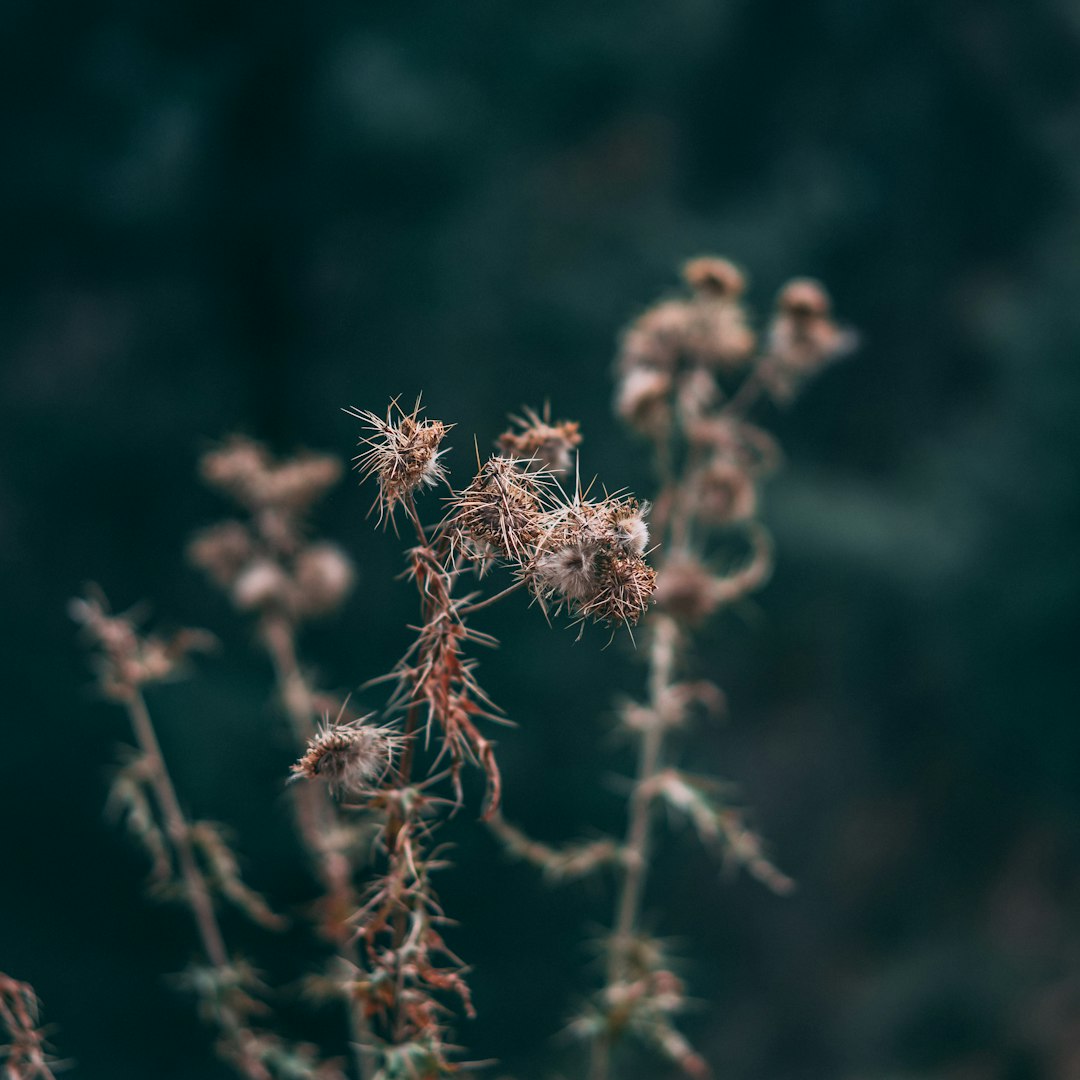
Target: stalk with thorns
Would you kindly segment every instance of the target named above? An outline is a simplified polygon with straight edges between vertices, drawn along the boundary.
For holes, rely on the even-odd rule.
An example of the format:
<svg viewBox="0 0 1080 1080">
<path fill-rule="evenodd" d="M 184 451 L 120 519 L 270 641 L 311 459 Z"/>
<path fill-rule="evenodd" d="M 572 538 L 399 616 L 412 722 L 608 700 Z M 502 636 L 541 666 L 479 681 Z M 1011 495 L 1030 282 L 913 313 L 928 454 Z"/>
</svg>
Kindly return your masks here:
<svg viewBox="0 0 1080 1080">
<path fill-rule="evenodd" d="M 472 648 L 494 644 L 492 637 L 470 626 L 469 617 L 515 592 L 527 589 L 546 611 L 568 609 L 576 620 L 631 627 L 650 604 L 656 576 L 644 558 L 647 536 L 642 507 L 629 498 L 590 499 L 578 489 L 568 498 L 557 480 L 580 439 L 575 426 L 528 414 L 502 453 L 478 461 L 476 474 L 464 488 L 450 491 L 448 510 L 434 527 L 424 526 L 416 499 L 426 489 L 448 481 L 441 444 L 450 426 L 421 416 L 419 403 L 408 413 L 394 401 L 385 415 L 351 409 L 365 426 L 356 467 L 379 486 L 373 508 L 383 525 L 396 524 L 399 509 L 416 540 L 407 553 L 407 575 L 417 589 L 421 616 L 414 640 L 392 672 L 367 684 L 391 683 L 383 724 L 332 724 L 317 734 L 293 771 L 297 778 L 326 781 L 349 810 L 377 823 L 377 864 L 352 921 L 364 956 L 347 993 L 360 1004 L 371 1031 L 369 1046 L 379 1078 L 407 1077 L 428 1080 L 461 1071 L 450 1042 L 451 1001 L 468 1017 L 473 1013 L 465 966 L 443 939 L 444 914 L 432 885 L 433 874 L 446 865 L 438 841 L 439 824 L 464 803 L 462 772 L 468 766 L 479 768 L 487 782 L 483 818 L 496 816 L 503 790 L 493 744 L 483 725 L 506 721 L 479 684 Z M 495 565 L 513 574 L 512 584 L 486 597 L 463 582 L 471 572 L 481 578 Z"/>
<path fill-rule="evenodd" d="M 676 764 L 696 714 L 714 715 L 724 707 L 724 696 L 712 682 L 687 678 L 694 633 L 709 619 L 764 585 L 772 570 L 772 542 L 758 515 L 760 483 L 781 458 L 774 437 L 747 417 L 763 397 L 786 406 L 810 378 L 854 347 L 854 335 L 834 323 L 825 289 L 809 279 L 794 280 L 781 291 L 774 317 L 760 346 L 743 305 L 744 277 L 731 262 L 711 257 L 692 260 L 683 268 L 689 295 L 664 300 L 643 313 L 624 333 L 617 364 L 616 414 L 649 442 L 660 484 L 651 517 L 656 573 L 655 606 L 643 619 L 647 668 L 645 700 L 619 706 L 620 726 L 637 745 L 637 769 L 629 790 L 625 836 L 562 848 L 538 843 L 498 816 L 492 824 L 511 852 L 541 868 L 554 883 L 615 867 L 616 881 L 611 928 L 606 938 L 603 982 L 570 1029 L 588 1044 L 590 1080 L 609 1080 L 634 1044 L 648 1046 L 696 1079 L 709 1075 L 708 1064 L 675 1025 L 676 1016 L 687 1007 L 685 987 L 666 948 L 645 932 L 642 920 L 662 814 L 687 821 L 705 845 L 781 894 L 791 890 L 792 882 L 770 862 L 744 811 L 724 797 L 728 787 L 709 777 L 690 774 Z M 550 581 L 564 581 L 563 597 L 591 581 L 587 563 L 563 550 L 540 559 Z M 592 601 L 578 601 L 578 611 L 588 613 Z M 624 518 L 616 528 L 632 534 Z M 579 525 L 577 510 L 567 513 Z"/>
<path fill-rule="evenodd" d="M 239 876 L 239 864 L 221 828 L 208 821 L 192 821 L 184 810 L 170 774 L 145 697 L 144 688 L 175 678 L 192 652 L 206 649 L 214 640 L 206 632 L 186 630 L 168 637 L 141 634 L 132 615 L 111 615 L 103 596 L 92 589 L 88 597 L 71 602 L 71 616 L 80 624 L 94 655 L 100 693 L 126 710 L 137 748 L 114 780 L 110 802 L 126 819 L 129 830 L 152 860 L 151 889 L 162 898 L 180 900 L 191 913 L 203 957 L 186 970 L 180 981 L 195 995 L 200 1016 L 217 1032 L 217 1051 L 245 1080 L 342 1080 L 336 1063 L 320 1061 L 315 1047 L 287 1042 L 265 1027 L 268 1009 L 262 998 L 264 989 L 252 968 L 229 949 L 217 908 L 226 903 L 268 930 L 281 930 L 286 922 Z"/>
</svg>

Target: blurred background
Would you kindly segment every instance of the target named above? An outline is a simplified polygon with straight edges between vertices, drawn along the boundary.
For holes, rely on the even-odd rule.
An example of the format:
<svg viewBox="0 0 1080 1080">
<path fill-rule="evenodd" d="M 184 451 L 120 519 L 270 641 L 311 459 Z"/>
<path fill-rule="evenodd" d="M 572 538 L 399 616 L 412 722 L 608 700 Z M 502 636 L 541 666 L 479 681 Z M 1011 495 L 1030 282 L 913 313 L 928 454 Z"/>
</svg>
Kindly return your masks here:
<svg viewBox="0 0 1080 1080">
<path fill-rule="evenodd" d="M 145 861 L 102 813 L 109 771 L 127 734 L 122 712 L 95 700 L 65 600 L 92 579 L 122 608 L 145 598 L 162 621 L 214 628 L 224 646 L 189 682 L 155 691 L 151 700 L 186 805 L 234 827 L 250 879 L 287 908 L 309 896 L 280 784 L 293 752 L 251 632 L 182 560 L 185 536 L 227 511 L 194 477 L 197 454 L 229 431 L 350 456 L 358 433 L 341 406 L 381 409 L 390 395 L 424 393 L 431 415 L 457 423 L 449 462 L 459 478 L 513 410 L 551 398 L 557 414 L 583 421 L 583 469 L 647 495 L 647 456 L 610 416 L 610 368 L 618 328 L 674 283 L 686 256 L 724 253 L 749 271 L 751 304 L 764 316 L 787 276 L 819 276 L 863 341 L 857 357 L 828 371 L 791 410 L 762 414 L 784 442 L 789 464 L 767 493 L 779 564 L 771 586 L 709 630 L 696 667 L 728 690 L 731 720 L 701 732 L 693 764 L 735 781 L 780 866 L 800 883 L 787 899 L 720 873 L 687 833 L 671 838 L 647 904 L 657 933 L 680 942 L 697 1007 L 684 1026 L 724 1078 L 1080 1077 L 1080 730 L 1075 709 L 1080 302 L 1080 6 L 1070 0 L 750 0 L 593 3 L 46 4 L 9 0 L 0 10 L 5 155 L 0 330 L 0 528 L 7 697 L 0 760 L 0 968 L 37 986 L 58 1046 L 86 1078 L 225 1078 L 190 1007 L 163 977 L 185 965 L 193 945 L 185 914 L 144 901 Z M 587 938 L 611 916 L 604 888 L 543 889 L 531 869 L 508 862 L 466 813 L 454 829 L 458 866 L 440 881 L 455 949 L 471 962 L 480 1019 L 458 1029 L 471 1054 L 522 1078 L 581 1074 L 580 1063 L 555 1036 L 591 980 Z M 627 641 L 550 629 L 515 596 L 483 619 L 504 646 L 483 658 L 482 683 L 520 726 L 499 736 L 509 816 L 548 840 L 622 827 L 614 777 L 629 765 L 610 737 L 612 697 L 638 691 L 642 672 Z M 414 610 L 395 539 L 364 520 L 372 494 L 346 480 L 316 523 L 357 558 L 360 588 L 341 615 L 304 638 L 324 685 L 348 689 L 389 668 L 406 645 Z M 270 973 L 290 967 L 288 940 L 269 951 Z"/>
</svg>

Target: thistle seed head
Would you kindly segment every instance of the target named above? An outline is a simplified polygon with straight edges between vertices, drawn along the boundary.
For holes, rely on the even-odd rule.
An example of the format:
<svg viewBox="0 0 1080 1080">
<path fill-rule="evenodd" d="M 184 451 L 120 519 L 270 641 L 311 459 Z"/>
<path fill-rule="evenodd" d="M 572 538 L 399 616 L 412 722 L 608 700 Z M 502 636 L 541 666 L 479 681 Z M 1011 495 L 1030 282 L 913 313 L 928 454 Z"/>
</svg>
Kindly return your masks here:
<svg viewBox="0 0 1080 1080">
<path fill-rule="evenodd" d="M 761 376 L 770 395 L 778 402 L 785 403 L 792 399 L 806 380 L 829 364 L 849 354 L 857 347 L 858 339 L 854 332 L 838 325 L 832 318 L 830 298 L 822 285 L 810 279 L 796 279 L 784 287 L 778 297 L 776 313 L 769 327 L 767 355 L 761 366 Z"/>
<path fill-rule="evenodd" d="M 544 532 L 538 546 L 539 554 L 527 571 L 533 592 L 542 599 L 568 604 L 577 616 L 615 625 L 634 625 L 649 604 L 655 584 L 655 572 L 642 558 L 648 544 L 648 528 L 643 518 L 649 507 L 630 498 L 609 497 L 601 502 L 576 502 L 549 512 L 544 516 Z"/>
<path fill-rule="evenodd" d="M 650 604 L 656 588 L 657 571 L 638 556 L 616 554 L 602 560 L 597 591 L 593 597 L 579 607 L 580 616 L 614 626 L 634 626 Z"/>
<path fill-rule="evenodd" d="M 608 500 L 611 504 L 607 512 L 614 544 L 622 553 L 639 557 L 643 556 L 648 546 L 649 532 L 645 517 L 649 509 L 649 503 L 639 503 L 633 498 L 624 500 Z"/>
<path fill-rule="evenodd" d="M 199 469 L 205 482 L 252 511 L 276 510 L 291 516 L 301 516 L 337 482 L 341 474 L 341 464 L 331 456 L 305 453 L 278 463 L 263 445 L 244 436 L 237 435 L 202 456 Z"/>
<path fill-rule="evenodd" d="M 823 285 L 815 280 L 807 278 L 792 279 L 785 285 L 778 296 L 777 305 L 779 310 L 791 315 L 807 317 L 825 317 L 831 313 L 831 300 Z"/>
<path fill-rule="evenodd" d="M 456 494 L 447 526 L 460 538 L 471 542 L 468 546 L 475 550 L 493 550 L 498 556 L 520 563 L 529 561 L 542 532 L 542 507 L 552 475 L 544 470 L 523 471 L 511 457 L 493 456 L 480 469 L 468 487 Z"/>
<path fill-rule="evenodd" d="M 393 764 L 394 756 L 404 741 L 404 737 L 386 728 L 368 725 L 365 718 L 343 723 L 324 723 L 310 742 L 305 753 L 291 768 L 291 779 L 322 779 L 338 795 L 363 793 L 382 777 Z"/>
<path fill-rule="evenodd" d="M 353 458 L 363 481 L 375 475 L 379 485 L 377 501 L 380 521 L 393 516 L 394 508 L 422 487 L 433 487 L 446 478 L 446 469 L 439 459 L 444 452 L 438 448 L 450 428 L 439 420 L 419 420 L 420 406 L 418 401 L 411 413 L 406 414 L 394 399 L 389 406 L 385 419 L 377 414 L 352 408 L 345 411 L 363 421 L 370 434 L 361 438 L 360 445 L 368 448 Z"/>
<path fill-rule="evenodd" d="M 589 544 L 574 543 L 543 554 L 537 559 L 534 570 L 537 589 L 545 595 L 564 597 L 571 601 L 585 601 L 595 594 L 597 587 L 596 553 Z"/>
<path fill-rule="evenodd" d="M 511 417 L 512 424 L 517 426 L 520 430 L 511 429 L 501 435 L 498 442 L 501 452 L 507 456 L 525 460 L 554 474 L 566 474 L 572 466 L 572 452 L 582 441 L 578 422 L 564 421 L 555 424 L 551 423 L 550 408 L 546 407 L 542 416 L 531 409 L 524 410 L 524 417 Z"/>
<path fill-rule="evenodd" d="M 240 521 L 226 521 L 217 525 L 209 527 L 197 533 L 188 544 L 187 553 L 189 560 L 208 575 L 215 584 L 222 588 L 229 588 L 254 554 L 254 540 L 248 529 Z"/>
<path fill-rule="evenodd" d="M 682 275 L 686 283 L 697 293 L 736 299 L 743 294 L 746 284 L 745 275 L 736 265 L 727 259 L 706 256 L 692 259 L 683 265 Z"/>
<path fill-rule="evenodd" d="M 716 594 L 716 578 L 698 558 L 688 552 L 675 552 L 669 556 L 656 582 L 655 599 L 659 610 L 686 624 L 696 625 L 705 621 L 719 607 L 719 599 Z"/>
</svg>

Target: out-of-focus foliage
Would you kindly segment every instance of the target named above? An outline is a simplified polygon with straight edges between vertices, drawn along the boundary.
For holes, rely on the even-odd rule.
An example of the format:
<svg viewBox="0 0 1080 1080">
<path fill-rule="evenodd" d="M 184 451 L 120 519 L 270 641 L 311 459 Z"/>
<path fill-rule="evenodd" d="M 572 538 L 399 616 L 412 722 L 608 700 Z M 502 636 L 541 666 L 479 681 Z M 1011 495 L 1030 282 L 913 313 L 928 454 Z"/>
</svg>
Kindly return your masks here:
<svg viewBox="0 0 1080 1080">
<path fill-rule="evenodd" d="M 14 0 L 0 11 L 0 73 L 5 111 L 0 369 L 0 533 L 7 681 L 0 774 L 6 877 L 0 892 L 0 962 L 34 984 L 85 1078 L 216 1077 L 201 1030 L 156 974 L 185 966 L 183 914 L 146 910 L 138 894 L 143 868 L 98 816 L 120 722 L 79 695 L 85 683 L 63 604 L 92 575 L 121 603 L 150 596 L 162 616 L 219 630 L 227 651 L 154 704 L 179 786 L 206 816 L 228 821 L 244 838 L 252 884 L 286 903 L 305 897 L 280 786 L 290 749 L 242 624 L 181 563 L 183 537 L 219 511 L 193 478 L 196 453 L 237 424 L 271 443 L 352 454 L 353 426 L 336 410 L 418 392 L 466 429 L 499 433 L 504 412 L 552 396 L 558 413 L 581 419 L 586 470 L 646 491 L 645 459 L 609 417 L 615 331 L 670 281 L 683 256 L 714 250 L 744 263 L 763 297 L 794 273 L 820 276 L 864 341 L 858 358 L 828 374 L 779 425 L 790 460 L 765 509 L 777 532 L 778 576 L 757 601 L 718 628 L 700 665 L 729 691 L 735 723 L 712 733 L 710 770 L 738 778 L 779 863 L 801 886 L 786 900 L 701 870 L 669 880 L 656 930 L 701 942 L 692 982 L 704 1001 L 693 1034 L 721 1075 L 1012 1078 L 1074 1075 L 1079 1062 L 1079 734 L 1070 673 L 1080 569 L 1076 556 L 1080 306 L 1080 17 L 1065 0 L 963 3 L 845 0 L 583 4 L 39 4 Z M 640 677 L 629 651 L 561 639 L 508 613 L 490 617 L 506 646 L 484 682 L 522 726 L 500 739 L 508 804 L 533 833 L 553 840 L 614 817 L 620 801 L 591 785 L 611 689 Z M 461 1035 L 521 1078 L 543 1075 L 589 897 L 578 889 L 549 896 L 473 829 L 461 828 L 457 870 L 440 885 L 464 955 L 476 960 L 478 1020 Z M 396 546 L 369 532 L 364 496 L 343 486 L 319 522 L 362 566 L 357 596 L 336 623 L 309 636 L 327 683 L 349 688 L 390 667 L 408 636 Z M 460 444 L 446 462 L 463 475 L 473 448 Z"/>
</svg>

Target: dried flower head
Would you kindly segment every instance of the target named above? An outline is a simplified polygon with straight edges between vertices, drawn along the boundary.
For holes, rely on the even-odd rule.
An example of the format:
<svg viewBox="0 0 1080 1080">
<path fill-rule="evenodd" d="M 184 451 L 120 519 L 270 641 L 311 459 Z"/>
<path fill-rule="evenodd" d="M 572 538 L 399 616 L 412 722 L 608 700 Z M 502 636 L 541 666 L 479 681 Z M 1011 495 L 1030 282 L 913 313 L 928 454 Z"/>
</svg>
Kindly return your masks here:
<svg viewBox="0 0 1080 1080">
<path fill-rule="evenodd" d="M 658 609 L 680 621 L 692 625 L 699 624 L 709 617 L 719 606 L 715 588 L 717 579 L 698 558 L 689 552 L 673 552 L 668 556 L 656 582 L 655 598 Z"/>
<path fill-rule="evenodd" d="M 806 379 L 827 365 L 849 354 L 857 346 L 857 336 L 850 330 L 839 326 L 831 317 L 831 301 L 824 287 L 810 279 L 795 279 L 782 289 L 777 300 L 777 310 L 769 329 L 767 355 L 761 366 L 761 376 L 770 395 L 780 403 L 791 401 Z"/>
<path fill-rule="evenodd" d="M 594 596 L 579 606 L 580 615 L 613 626 L 634 626 L 647 609 L 656 590 L 657 572 L 639 556 L 627 555 L 615 555 L 602 561 L 598 587 Z"/>
<path fill-rule="evenodd" d="M 311 740 L 305 753 L 291 768 L 291 779 L 322 779 L 339 795 L 363 793 L 381 778 L 393 764 L 394 755 L 404 742 L 404 737 L 388 728 L 372 726 L 366 722 L 370 716 L 353 721 L 331 723 L 327 720 Z"/>
<path fill-rule="evenodd" d="M 301 516 L 338 481 L 341 475 L 341 464 L 336 458 L 324 455 L 304 453 L 283 461 L 276 461 L 263 445 L 244 436 L 235 435 L 202 456 L 199 470 L 208 485 L 226 494 L 251 511 L 275 510 L 290 516 Z"/>
<path fill-rule="evenodd" d="M 110 699 L 127 702 L 142 686 L 171 679 L 180 673 L 188 656 L 195 652 L 211 651 L 217 640 L 206 631 L 189 629 L 177 631 L 170 637 L 139 634 L 133 615 L 111 615 L 103 594 L 92 586 L 86 598 L 76 598 L 70 601 L 69 614 L 74 621 L 82 626 L 89 643 L 97 648 L 94 663 L 100 689 Z"/>
<path fill-rule="evenodd" d="M 379 507 L 379 522 L 393 515 L 394 508 L 422 487 L 433 487 L 446 478 L 446 469 L 439 459 L 445 451 L 438 449 L 450 427 L 439 420 L 419 420 L 421 409 L 419 399 L 411 413 L 405 413 L 395 398 L 388 408 L 385 419 L 375 413 L 352 408 L 344 410 L 350 415 L 362 420 L 371 434 L 361 438 L 360 445 L 368 448 L 353 459 L 364 480 L 375 475 L 379 484 L 379 492 L 375 505 Z"/>
<path fill-rule="evenodd" d="M 669 430 L 671 419 L 670 396 L 673 384 L 671 375 L 664 371 L 643 366 L 630 369 L 619 382 L 616 395 L 615 408 L 617 415 L 632 428 L 645 436 L 655 439 L 663 439 Z"/>
<path fill-rule="evenodd" d="M 542 416 L 529 408 L 524 410 L 524 417 L 511 417 L 512 424 L 518 426 L 517 432 L 512 428 L 499 437 L 499 446 L 502 453 L 510 457 L 523 459 L 554 474 L 565 474 L 570 470 L 572 463 L 572 452 L 582 441 L 578 422 L 566 421 L 551 424 L 550 406 L 545 406 Z"/>
<path fill-rule="evenodd" d="M 618 364 L 618 371 L 624 376 L 640 368 L 671 373 L 678 367 L 688 324 L 691 315 L 690 304 L 681 300 L 668 300 L 660 303 L 642 313 L 623 333 Z"/>
<path fill-rule="evenodd" d="M 288 609 L 291 592 L 291 582 L 285 571 L 277 561 L 267 557 L 260 557 L 248 564 L 234 580 L 230 595 L 234 604 L 240 611 L 257 611 L 272 608 Z"/>
<path fill-rule="evenodd" d="M 732 262 L 722 258 L 707 256 L 691 259 L 684 265 L 682 273 L 684 280 L 695 292 L 732 299 L 737 299 L 745 291 L 746 281 L 744 273 Z"/>
<path fill-rule="evenodd" d="M 189 560 L 208 575 L 215 584 L 222 588 L 230 587 L 253 556 L 255 545 L 254 539 L 246 526 L 238 521 L 226 521 L 197 532 L 188 544 L 187 553 Z"/>
<path fill-rule="evenodd" d="M 655 583 L 655 571 L 643 560 L 649 537 L 645 516 L 648 506 L 633 499 L 612 496 L 600 502 L 578 500 L 548 512 L 543 519 L 543 535 L 538 544 L 538 554 L 524 572 L 532 589 L 541 602 L 552 601 L 558 606 L 566 603 L 579 618 L 589 618 L 614 625 L 634 625 L 650 602 Z"/>
<path fill-rule="evenodd" d="M 689 311 L 683 342 L 683 354 L 688 364 L 702 367 L 708 370 L 737 371 L 752 357 L 756 343 L 756 336 L 747 323 L 747 312 L 737 298 L 722 292 L 705 291 L 698 294 L 688 307 Z"/>
<path fill-rule="evenodd" d="M 469 549 L 477 552 L 492 551 L 498 556 L 520 563 L 528 560 L 541 534 L 543 505 L 552 481 L 551 474 L 543 470 L 522 470 L 513 458 L 492 456 L 480 469 L 468 487 L 454 496 L 446 526 L 456 543 L 467 539 Z"/>
<path fill-rule="evenodd" d="M 777 300 L 777 306 L 779 310 L 795 316 L 814 317 L 828 316 L 831 312 L 831 299 L 821 283 L 809 278 L 792 279 L 782 289 Z"/>
</svg>

